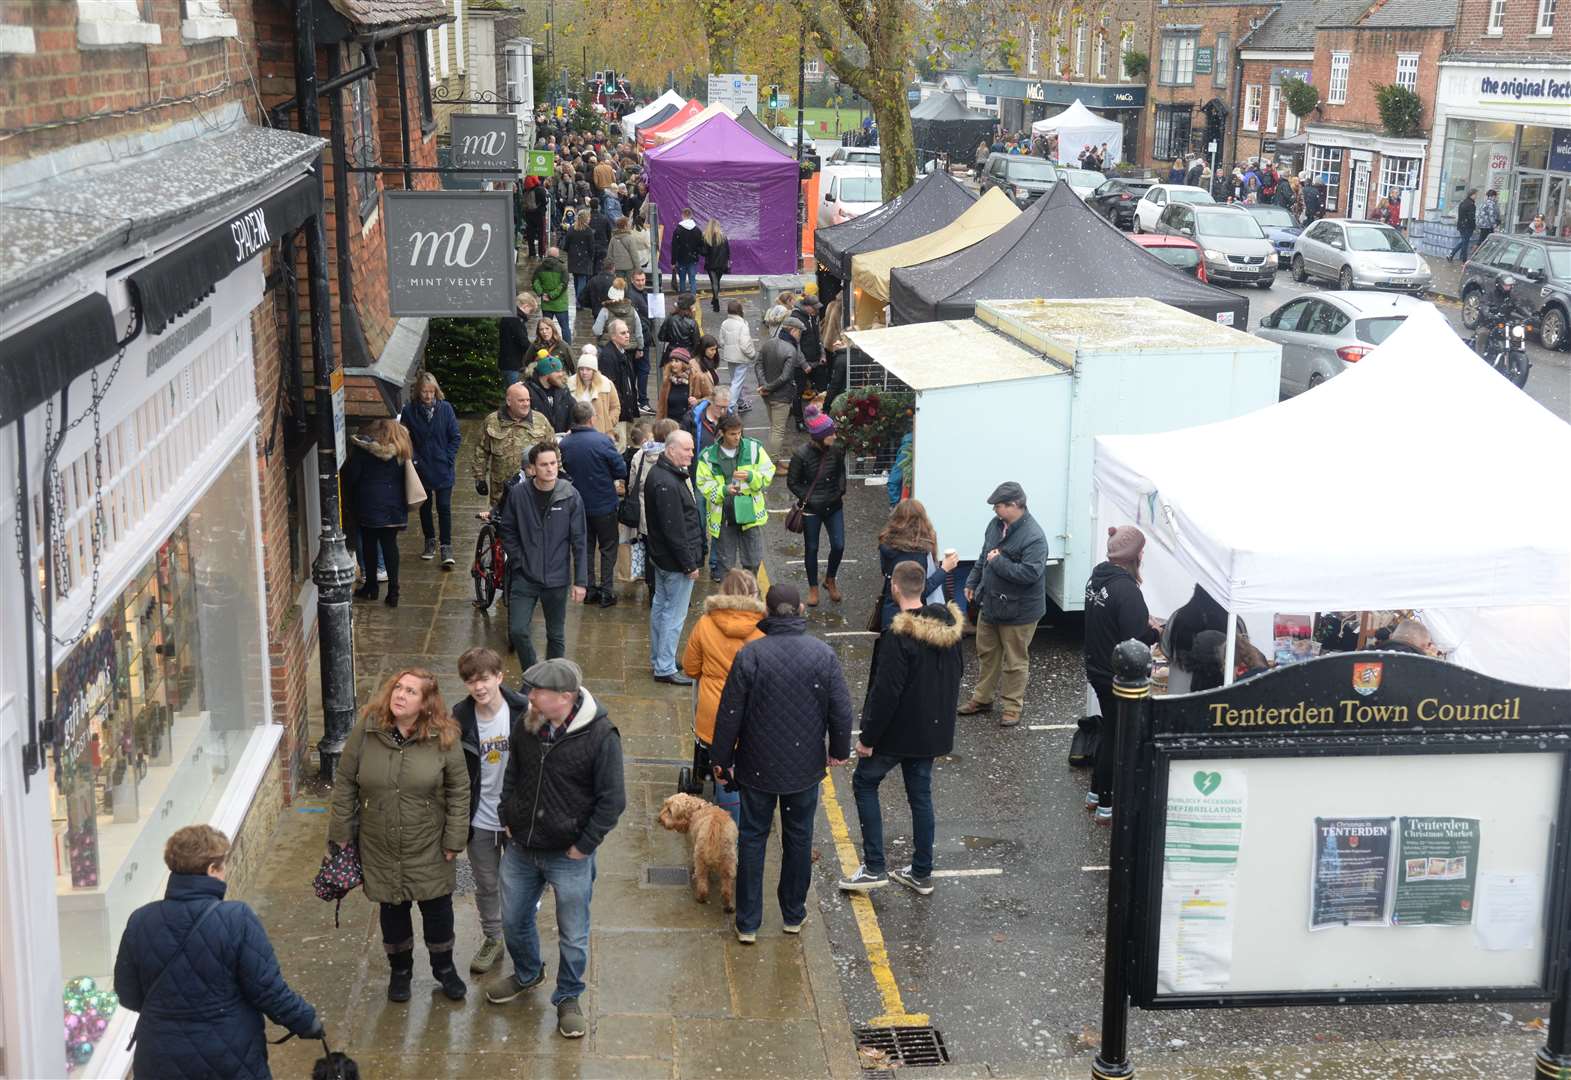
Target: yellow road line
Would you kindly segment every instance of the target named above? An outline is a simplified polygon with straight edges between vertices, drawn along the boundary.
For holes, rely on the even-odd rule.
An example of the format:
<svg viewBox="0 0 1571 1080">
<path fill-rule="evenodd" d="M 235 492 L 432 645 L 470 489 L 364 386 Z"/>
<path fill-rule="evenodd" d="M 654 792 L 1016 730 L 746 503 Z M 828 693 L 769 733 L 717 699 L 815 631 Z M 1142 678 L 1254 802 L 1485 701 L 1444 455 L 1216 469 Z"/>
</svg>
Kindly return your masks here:
<svg viewBox="0 0 1571 1080">
<path fill-rule="evenodd" d="M 874 1026 L 920 1027 L 929 1025 L 929 1015 L 907 1012 L 889 962 L 889 957 L 876 912 L 867 894 L 849 893 L 848 897 L 868 959 L 871 974 L 882 998 L 884 1014 L 873 1018 L 868 1022 Z M 838 803 L 832 776 L 827 773 L 822 783 L 826 814 L 842 871 L 847 876 L 854 875 L 860 864 L 843 812 Z"/>
</svg>

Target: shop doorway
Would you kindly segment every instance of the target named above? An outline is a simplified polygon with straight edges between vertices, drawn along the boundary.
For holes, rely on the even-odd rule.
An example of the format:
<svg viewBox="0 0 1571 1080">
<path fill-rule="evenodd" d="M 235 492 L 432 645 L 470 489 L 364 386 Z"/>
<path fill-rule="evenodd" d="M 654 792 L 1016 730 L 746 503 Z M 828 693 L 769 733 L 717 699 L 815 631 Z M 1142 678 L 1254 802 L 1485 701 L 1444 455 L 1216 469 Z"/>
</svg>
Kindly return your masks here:
<svg viewBox="0 0 1571 1080">
<path fill-rule="evenodd" d="M 1571 177 L 1564 174 L 1518 170 L 1515 196 L 1508 211 L 1512 224 L 1511 231 L 1527 232 L 1535 215 L 1543 213 L 1548 233 L 1559 236 L 1571 236 Z"/>
<path fill-rule="evenodd" d="M 1352 172 L 1347 217 L 1354 220 L 1364 219 L 1368 213 L 1368 200 L 1370 181 L 1370 161 L 1356 159 L 1351 162 Z"/>
</svg>

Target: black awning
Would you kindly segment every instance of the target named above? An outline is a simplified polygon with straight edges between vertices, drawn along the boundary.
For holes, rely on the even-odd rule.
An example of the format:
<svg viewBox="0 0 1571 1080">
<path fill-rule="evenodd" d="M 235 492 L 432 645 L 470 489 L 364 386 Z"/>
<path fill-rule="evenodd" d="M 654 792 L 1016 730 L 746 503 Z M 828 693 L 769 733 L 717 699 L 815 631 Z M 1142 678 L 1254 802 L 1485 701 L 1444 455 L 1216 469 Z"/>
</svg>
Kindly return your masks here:
<svg viewBox="0 0 1571 1080">
<path fill-rule="evenodd" d="M 295 229 L 320 208 L 320 187 L 316 176 L 304 175 L 279 193 L 235 215 L 131 274 L 128 280 L 139 303 L 148 334 L 158 334 L 174 319 L 200 302 L 223 279 L 289 230 Z"/>
<path fill-rule="evenodd" d="M 0 428 L 9 424 L 118 351 L 118 335 L 109 303 L 103 294 L 94 293 L 14 334 L 0 338 Z"/>
</svg>

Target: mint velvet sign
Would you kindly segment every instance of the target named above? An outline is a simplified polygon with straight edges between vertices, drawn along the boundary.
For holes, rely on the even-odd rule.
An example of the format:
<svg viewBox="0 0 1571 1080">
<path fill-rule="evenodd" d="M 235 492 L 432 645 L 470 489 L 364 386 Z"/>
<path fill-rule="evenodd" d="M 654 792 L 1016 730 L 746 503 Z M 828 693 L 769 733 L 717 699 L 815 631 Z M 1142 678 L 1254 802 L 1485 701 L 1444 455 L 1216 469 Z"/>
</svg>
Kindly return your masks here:
<svg viewBox="0 0 1571 1080">
<path fill-rule="evenodd" d="M 514 314 L 516 275 L 512 197 L 508 191 L 444 191 L 384 192 L 390 312 L 400 316 L 505 316 Z"/>
<path fill-rule="evenodd" d="M 509 114 L 464 113 L 451 115 L 451 141 L 452 163 L 456 168 L 493 170 L 491 174 L 469 173 L 470 178 L 504 180 L 516 179 L 520 171 L 517 137 L 517 119 Z"/>
</svg>

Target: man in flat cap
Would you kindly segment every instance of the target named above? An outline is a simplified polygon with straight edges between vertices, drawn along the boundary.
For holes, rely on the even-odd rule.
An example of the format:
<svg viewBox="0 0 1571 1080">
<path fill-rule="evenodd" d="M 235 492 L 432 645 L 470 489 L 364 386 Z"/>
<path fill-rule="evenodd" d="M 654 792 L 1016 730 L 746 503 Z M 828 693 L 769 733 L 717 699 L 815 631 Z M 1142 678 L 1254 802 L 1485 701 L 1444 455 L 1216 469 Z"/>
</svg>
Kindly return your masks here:
<svg viewBox="0 0 1571 1080">
<path fill-rule="evenodd" d="M 1027 509 L 1026 494 L 1018 483 L 1012 481 L 1001 483 L 987 499 L 995 515 L 986 530 L 981 553 L 971 570 L 964 589 L 968 605 L 980 608 L 975 639 L 980 675 L 969 700 L 957 710 L 963 716 L 991 713 L 996 694 L 1002 704 L 1000 727 L 1018 726 L 1028 674 L 1030 641 L 1046 607 L 1045 574 L 1048 546 L 1044 533 Z"/>
<path fill-rule="evenodd" d="M 547 883 L 555 896 L 560 965 L 552 1000 L 557 1009 L 559 1033 L 566 1038 L 580 1038 L 587 1028 L 579 1002 L 588 955 L 595 851 L 617 822 L 626 805 L 620 738 L 605 709 L 582 684 L 582 670 L 571 659 L 555 658 L 531 665 L 524 674 L 530 709 L 512 731 L 499 809 L 509 841 L 501 866 L 504 936 L 514 970 L 487 985 L 486 1000 L 497 1005 L 511 1003 L 545 980 L 536 920 L 538 902 Z"/>
</svg>

